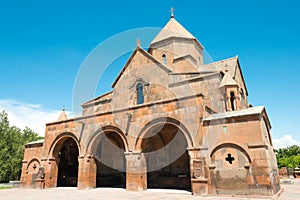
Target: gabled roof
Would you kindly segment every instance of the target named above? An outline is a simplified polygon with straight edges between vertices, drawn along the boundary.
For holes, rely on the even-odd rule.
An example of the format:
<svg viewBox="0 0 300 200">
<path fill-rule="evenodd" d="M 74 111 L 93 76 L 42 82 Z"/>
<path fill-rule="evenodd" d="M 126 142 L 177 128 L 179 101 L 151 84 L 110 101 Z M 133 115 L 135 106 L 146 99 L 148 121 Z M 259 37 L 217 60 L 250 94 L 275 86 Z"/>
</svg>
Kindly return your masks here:
<svg viewBox="0 0 300 200">
<path fill-rule="evenodd" d="M 231 78 L 235 78 L 238 69 L 240 70 L 242 79 L 243 80 L 246 91 L 245 91 L 248 96 L 248 91 L 245 82 L 238 58 L 238 56 L 237 56 L 223 60 L 215 62 L 200 66 L 200 72 L 213 71 L 217 71 L 222 72 L 225 74 L 226 71 L 228 71 L 227 73 L 229 74 Z"/>
<path fill-rule="evenodd" d="M 172 72 L 167 65 L 165 65 L 160 62 L 156 59 L 149 53 L 143 49 L 138 45 L 134 51 L 131 55 L 130 57 L 119 74 L 112 85 L 113 89 L 114 87 L 122 75 L 125 71 L 128 66 L 131 62 L 132 60 L 135 56 L 138 51 L 142 53 L 145 56 L 151 60 L 156 64 L 163 70 L 168 73 L 170 73 Z"/>
<path fill-rule="evenodd" d="M 230 58 L 218 61 L 203 65 L 200 66 L 200 72 L 205 71 L 222 71 L 225 75 L 225 71 L 228 70 L 228 74 L 232 77 L 236 76 L 235 75 L 236 67 L 238 58 L 237 57 L 234 57 Z"/>
<path fill-rule="evenodd" d="M 89 106 L 89 105 L 93 105 L 98 102 L 104 101 L 112 98 L 112 91 L 109 92 L 104 94 L 88 101 L 81 104 L 82 107 Z"/>
</svg>

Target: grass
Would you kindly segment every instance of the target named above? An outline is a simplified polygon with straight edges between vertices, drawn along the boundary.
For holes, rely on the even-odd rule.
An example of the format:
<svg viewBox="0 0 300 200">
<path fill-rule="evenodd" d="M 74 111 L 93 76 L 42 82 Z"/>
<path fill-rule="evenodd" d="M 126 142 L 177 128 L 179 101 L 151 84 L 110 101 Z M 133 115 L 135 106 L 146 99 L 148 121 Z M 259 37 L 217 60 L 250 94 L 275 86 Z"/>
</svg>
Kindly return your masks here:
<svg viewBox="0 0 300 200">
<path fill-rule="evenodd" d="M 8 189 L 12 189 L 13 187 L 9 185 L 3 185 L 1 186 L 0 184 L 0 190 Z"/>
</svg>

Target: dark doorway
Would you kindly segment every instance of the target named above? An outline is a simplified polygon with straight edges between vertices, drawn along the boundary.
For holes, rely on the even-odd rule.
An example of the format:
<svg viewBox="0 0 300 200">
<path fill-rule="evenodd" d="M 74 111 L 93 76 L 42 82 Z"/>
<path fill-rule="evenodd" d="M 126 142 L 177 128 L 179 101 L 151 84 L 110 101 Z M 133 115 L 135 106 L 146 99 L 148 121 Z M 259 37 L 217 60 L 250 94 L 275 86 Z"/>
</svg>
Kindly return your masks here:
<svg viewBox="0 0 300 200">
<path fill-rule="evenodd" d="M 183 133 L 174 125 L 167 124 L 165 125 L 154 129 L 143 139 L 142 146 L 143 152 L 145 153 L 147 165 L 147 188 L 155 188 L 178 189 L 191 190 L 190 176 L 189 157 L 187 150 L 187 142 Z"/>
<path fill-rule="evenodd" d="M 106 133 L 96 141 L 97 149 L 96 147 L 95 159 L 97 167 L 97 171 L 96 186 L 99 187 L 107 187 L 126 188 L 126 172 L 125 157 L 124 153 L 125 151 L 125 147 L 122 139 L 117 133 L 113 132 L 108 132 L 110 133 Z"/>
<path fill-rule="evenodd" d="M 75 187 L 77 186 L 78 176 L 78 159 L 79 153 L 77 144 L 72 138 L 66 140 L 63 144 L 61 149 L 58 153 L 59 162 L 58 169 L 58 177 L 57 186 L 60 187 Z"/>
</svg>

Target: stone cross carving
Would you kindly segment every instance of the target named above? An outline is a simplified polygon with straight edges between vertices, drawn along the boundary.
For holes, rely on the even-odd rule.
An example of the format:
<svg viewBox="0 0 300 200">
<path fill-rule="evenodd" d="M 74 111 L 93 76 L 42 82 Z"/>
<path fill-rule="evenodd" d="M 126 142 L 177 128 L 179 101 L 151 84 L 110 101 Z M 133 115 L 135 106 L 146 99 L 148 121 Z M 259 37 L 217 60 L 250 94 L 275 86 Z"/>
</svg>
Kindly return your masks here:
<svg viewBox="0 0 300 200">
<path fill-rule="evenodd" d="M 235 159 L 236 158 L 232 157 L 230 153 L 226 155 L 228 156 L 224 159 L 231 164 L 232 164 Z"/>
</svg>

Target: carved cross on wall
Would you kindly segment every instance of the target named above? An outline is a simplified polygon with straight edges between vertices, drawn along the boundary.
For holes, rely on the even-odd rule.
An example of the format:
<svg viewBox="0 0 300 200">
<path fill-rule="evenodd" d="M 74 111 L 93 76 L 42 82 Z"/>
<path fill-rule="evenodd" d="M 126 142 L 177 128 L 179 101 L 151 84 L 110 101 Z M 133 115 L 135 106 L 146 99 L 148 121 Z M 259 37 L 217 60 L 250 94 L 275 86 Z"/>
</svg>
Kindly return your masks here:
<svg viewBox="0 0 300 200">
<path fill-rule="evenodd" d="M 232 164 L 235 159 L 236 158 L 232 157 L 230 153 L 226 155 L 228 156 L 224 159 L 231 164 Z"/>
</svg>

